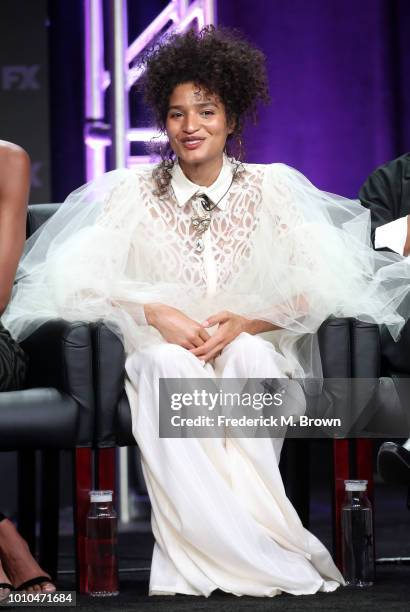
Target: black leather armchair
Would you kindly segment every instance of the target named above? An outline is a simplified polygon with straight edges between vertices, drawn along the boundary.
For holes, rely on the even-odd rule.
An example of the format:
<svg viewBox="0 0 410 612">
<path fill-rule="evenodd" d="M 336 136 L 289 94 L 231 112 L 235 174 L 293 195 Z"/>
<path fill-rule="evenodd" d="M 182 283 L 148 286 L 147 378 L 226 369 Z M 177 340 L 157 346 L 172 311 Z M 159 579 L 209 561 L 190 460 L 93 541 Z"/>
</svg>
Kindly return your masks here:
<svg viewBox="0 0 410 612">
<path fill-rule="evenodd" d="M 98 448 L 97 474 L 100 488 L 115 489 L 115 446 L 135 446 L 136 442 L 132 435 L 130 407 L 124 390 L 125 356 L 122 344 L 118 337 L 101 322 L 93 326 L 93 350 L 96 410 L 96 444 Z M 336 318 L 325 321 L 318 333 L 319 342 L 324 374 L 325 378 L 378 378 L 380 374 L 380 339 L 378 326 L 346 318 Z M 371 440 L 353 440 L 338 439 L 333 441 L 334 500 L 333 511 L 334 548 L 337 559 L 340 563 L 341 534 L 340 529 L 340 515 L 344 494 L 344 478 L 367 478 L 372 494 L 373 469 Z M 285 453 L 290 469 L 283 471 L 294 475 L 297 469 L 298 478 L 290 478 L 287 484 L 287 492 L 306 526 L 309 522 L 309 439 L 286 440 L 285 448 L 289 447 Z M 324 445 L 328 444 L 328 440 L 322 440 Z"/>
<path fill-rule="evenodd" d="M 25 390 L 0 393 L 0 451 L 19 451 L 19 529 L 35 552 L 36 484 L 35 451 L 40 449 L 42 457 L 40 563 L 52 576 L 56 575 L 58 551 L 59 466 L 59 451 L 65 449 L 72 450 L 74 479 L 73 486 L 77 581 L 78 589 L 85 591 L 85 523 L 92 472 L 91 457 L 94 426 L 94 392 L 93 387 L 91 330 L 89 324 L 82 322 L 72 323 L 59 319 L 44 322 L 22 345 L 30 360 L 27 384 Z M 29 207 L 27 227 L 28 236 L 56 211 L 58 205 L 38 205 Z"/>
</svg>

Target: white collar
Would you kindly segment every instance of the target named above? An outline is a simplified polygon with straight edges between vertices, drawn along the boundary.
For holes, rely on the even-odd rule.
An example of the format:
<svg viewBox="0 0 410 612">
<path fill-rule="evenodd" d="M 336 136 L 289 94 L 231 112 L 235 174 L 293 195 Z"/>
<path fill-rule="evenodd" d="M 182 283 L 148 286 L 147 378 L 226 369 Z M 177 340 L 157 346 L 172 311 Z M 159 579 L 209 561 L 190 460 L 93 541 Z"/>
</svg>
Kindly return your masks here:
<svg viewBox="0 0 410 612">
<path fill-rule="evenodd" d="M 175 163 L 171 171 L 172 175 L 171 183 L 178 205 L 182 207 L 197 193 L 205 194 L 214 204 L 218 201 L 218 208 L 225 210 L 227 203 L 227 192 L 232 181 L 232 175 L 234 168 L 233 164 L 229 160 L 226 155 L 224 155 L 222 168 L 218 177 L 213 184 L 208 187 L 198 185 L 190 181 L 183 172 L 178 162 Z"/>
</svg>

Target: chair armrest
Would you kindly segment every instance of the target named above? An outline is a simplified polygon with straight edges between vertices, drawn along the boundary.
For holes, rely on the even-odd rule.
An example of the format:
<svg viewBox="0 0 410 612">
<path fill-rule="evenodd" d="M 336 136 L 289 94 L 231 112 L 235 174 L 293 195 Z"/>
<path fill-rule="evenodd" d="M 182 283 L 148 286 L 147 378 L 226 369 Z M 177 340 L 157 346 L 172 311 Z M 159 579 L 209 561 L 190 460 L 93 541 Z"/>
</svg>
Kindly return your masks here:
<svg viewBox="0 0 410 612">
<path fill-rule="evenodd" d="M 53 388 L 37 388 L 0 393 L 0 412 L 1 416 L 0 439 L 0 445 L 1 451 L 8 451 L 51 448 L 60 449 L 68 449 L 78 446 L 89 446 L 90 439 L 79 441 L 78 436 L 79 413 L 81 409 L 72 397 Z"/>
<path fill-rule="evenodd" d="M 92 333 L 93 353 L 94 383 L 96 407 L 96 430 L 95 437 L 97 445 L 101 447 L 109 447 L 116 445 L 116 428 L 118 407 L 120 399 L 124 394 L 125 364 L 126 357 L 123 345 L 119 337 L 102 322 L 98 322 L 93 325 Z"/>
<path fill-rule="evenodd" d="M 53 387 L 65 393 L 71 397 L 80 405 L 79 444 L 91 443 L 94 426 L 94 400 L 91 325 L 84 322 L 69 322 L 62 319 L 47 320 L 30 336 L 21 343 L 29 358 L 29 363 L 27 387 Z"/>
</svg>

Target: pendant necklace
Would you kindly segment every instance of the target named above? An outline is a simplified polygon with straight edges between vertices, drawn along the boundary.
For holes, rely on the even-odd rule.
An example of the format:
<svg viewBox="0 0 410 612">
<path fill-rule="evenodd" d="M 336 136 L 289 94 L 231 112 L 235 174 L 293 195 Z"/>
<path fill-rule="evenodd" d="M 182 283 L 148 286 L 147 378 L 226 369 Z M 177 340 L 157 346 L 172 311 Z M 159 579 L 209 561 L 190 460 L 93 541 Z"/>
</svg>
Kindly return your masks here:
<svg viewBox="0 0 410 612">
<path fill-rule="evenodd" d="M 201 193 L 195 196 L 194 200 L 200 204 L 201 208 L 198 207 L 191 218 L 192 225 L 196 233 L 195 244 L 195 252 L 200 253 L 204 250 L 203 234 L 208 230 L 211 222 L 211 214 L 221 201 L 228 193 L 232 185 L 240 164 L 238 164 L 233 172 L 232 179 L 227 190 L 216 203 L 212 203 L 208 196 L 205 194 Z"/>
</svg>

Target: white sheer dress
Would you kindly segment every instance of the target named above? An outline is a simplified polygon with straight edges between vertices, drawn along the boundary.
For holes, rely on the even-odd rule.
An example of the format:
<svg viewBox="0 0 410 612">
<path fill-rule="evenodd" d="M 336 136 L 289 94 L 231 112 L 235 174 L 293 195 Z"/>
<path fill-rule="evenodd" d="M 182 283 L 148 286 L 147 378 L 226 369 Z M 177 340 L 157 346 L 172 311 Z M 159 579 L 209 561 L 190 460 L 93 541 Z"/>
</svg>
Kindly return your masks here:
<svg viewBox="0 0 410 612">
<path fill-rule="evenodd" d="M 3 321 L 17 339 L 25 338 L 44 317 L 95 320 L 103 318 L 123 339 L 128 359 L 126 388 L 132 412 L 133 433 L 141 449 L 143 468 L 152 505 L 152 524 L 156 541 L 150 579 L 150 593 L 184 593 L 208 595 L 216 588 L 238 595 L 273 596 L 283 591 L 297 595 L 334 590 L 344 581 L 326 549 L 302 524 L 286 496 L 278 468 L 282 440 L 265 438 L 158 438 L 158 377 L 252 377 L 321 376 L 321 366 L 315 331 L 328 316 L 350 316 L 386 324 L 396 338 L 409 311 L 409 262 L 398 255 L 374 253 L 369 236 L 369 213 L 356 202 L 317 190 L 302 174 L 282 164 L 262 165 L 242 164 L 226 196 L 236 164 L 226 158 L 218 180 L 209 188 L 198 187 L 186 179 L 178 165 L 173 168 L 172 187 L 164 197 L 156 196 L 151 166 L 111 172 L 71 194 L 59 211 L 29 242 L 17 276 L 19 281 Z M 283 329 L 258 336 L 240 334 L 212 364 L 205 365 L 183 348 L 166 343 L 157 330 L 146 324 L 142 304 L 159 301 L 178 308 L 199 322 L 223 309 L 270 322 Z M 201 253 L 195 248 L 197 237 L 191 221 L 201 192 L 219 205 L 213 210 Z M 301 410 L 295 395 L 295 413 Z"/>
</svg>

